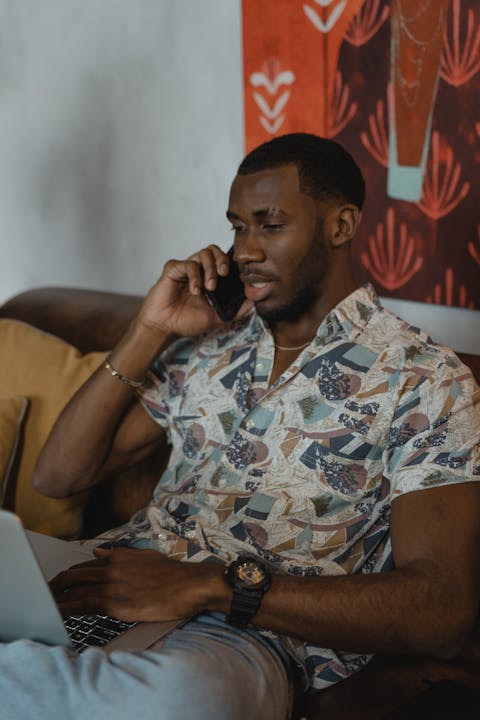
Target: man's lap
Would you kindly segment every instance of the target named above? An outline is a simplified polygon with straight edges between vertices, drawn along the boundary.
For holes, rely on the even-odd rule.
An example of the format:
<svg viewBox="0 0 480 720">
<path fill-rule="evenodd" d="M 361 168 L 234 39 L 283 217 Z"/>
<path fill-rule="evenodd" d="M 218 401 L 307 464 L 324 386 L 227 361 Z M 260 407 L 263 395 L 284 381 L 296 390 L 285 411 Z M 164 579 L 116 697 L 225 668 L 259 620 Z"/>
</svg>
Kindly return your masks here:
<svg viewBox="0 0 480 720">
<path fill-rule="evenodd" d="M 2 700 L 2 719 L 7 720 L 38 720 L 54 713 L 77 720 L 89 720 L 93 717 L 113 717 L 117 720 L 151 720 L 168 720 L 188 717 L 208 720 L 275 719 L 287 717 L 291 694 L 287 670 L 279 653 L 257 634 L 239 631 L 211 618 L 199 618 L 174 631 L 150 651 L 140 653 L 117 651 L 108 654 L 94 648 L 74 657 L 65 648 L 50 648 L 24 640 L 0 646 L 0 696 Z"/>
</svg>

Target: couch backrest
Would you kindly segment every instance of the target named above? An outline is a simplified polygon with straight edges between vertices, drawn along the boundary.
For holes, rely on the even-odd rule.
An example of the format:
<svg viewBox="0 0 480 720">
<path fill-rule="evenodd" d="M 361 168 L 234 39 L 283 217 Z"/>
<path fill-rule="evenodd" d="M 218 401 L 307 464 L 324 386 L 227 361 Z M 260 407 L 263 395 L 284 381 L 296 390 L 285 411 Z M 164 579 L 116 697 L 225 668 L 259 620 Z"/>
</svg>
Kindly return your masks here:
<svg viewBox="0 0 480 720">
<path fill-rule="evenodd" d="M 13 297 L 0 307 L 0 317 L 17 319 L 57 336 L 75 346 L 82 352 L 109 350 L 116 344 L 141 306 L 142 300 L 140 296 L 76 288 L 49 287 L 30 290 Z"/>
</svg>

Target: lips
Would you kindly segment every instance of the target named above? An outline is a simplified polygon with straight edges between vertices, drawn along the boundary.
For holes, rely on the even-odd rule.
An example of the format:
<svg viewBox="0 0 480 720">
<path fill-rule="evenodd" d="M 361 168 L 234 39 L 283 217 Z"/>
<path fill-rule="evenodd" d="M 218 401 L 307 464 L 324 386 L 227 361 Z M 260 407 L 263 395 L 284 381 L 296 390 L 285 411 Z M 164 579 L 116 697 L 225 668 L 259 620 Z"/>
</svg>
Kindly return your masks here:
<svg viewBox="0 0 480 720">
<path fill-rule="evenodd" d="M 273 284 L 272 279 L 258 274 L 241 274 L 241 279 L 244 284 L 244 289 L 245 295 L 250 301 L 257 302 L 264 300 L 269 294 Z"/>
</svg>

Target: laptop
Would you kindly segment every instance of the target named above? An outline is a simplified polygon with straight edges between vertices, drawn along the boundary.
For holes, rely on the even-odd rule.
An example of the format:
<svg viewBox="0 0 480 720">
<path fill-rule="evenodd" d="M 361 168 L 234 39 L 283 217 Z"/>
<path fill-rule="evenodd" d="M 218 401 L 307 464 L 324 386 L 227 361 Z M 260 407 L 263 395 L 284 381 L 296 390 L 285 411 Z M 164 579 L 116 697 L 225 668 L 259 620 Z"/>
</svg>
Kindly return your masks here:
<svg viewBox="0 0 480 720">
<path fill-rule="evenodd" d="M 152 646 L 183 621 L 126 623 L 107 616 L 95 615 L 74 616 L 62 619 L 47 582 L 61 571 L 75 564 L 92 559 L 91 551 L 77 544 L 25 530 L 17 515 L 0 509 L 0 641 L 9 642 L 23 638 L 37 641 L 49 645 L 60 645 L 81 651 L 90 646 L 100 646 L 108 652 L 119 649 L 128 650 L 143 650 Z"/>
</svg>

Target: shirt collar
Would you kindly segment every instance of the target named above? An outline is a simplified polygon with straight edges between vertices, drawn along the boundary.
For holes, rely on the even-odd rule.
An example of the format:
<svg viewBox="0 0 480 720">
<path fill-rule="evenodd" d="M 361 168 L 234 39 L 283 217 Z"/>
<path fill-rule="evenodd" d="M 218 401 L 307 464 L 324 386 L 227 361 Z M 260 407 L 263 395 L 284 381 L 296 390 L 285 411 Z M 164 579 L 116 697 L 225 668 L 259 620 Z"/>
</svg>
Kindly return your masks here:
<svg viewBox="0 0 480 720">
<path fill-rule="evenodd" d="M 379 299 L 372 285 L 367 283 L 353 292 L 345 298 L 326 316 L 319 329 L 319 332 L 325 323 L 335 329 L 336 333 L 342 333 L 348 341 L 353 341 L 363 332 L 373 316 L 381 307 Z"/>
<path fill-rule="evenodd" d="M 313 348 L 323 346 L 339 335 L 343 335 L 348 341 L 353 341 L 363 332 L 373 315 L 380 307 L 380 301 L 372 285 L 367 283 L 350 294 L 328 313 L 320 324 L 312 344 Z M 257 342 L 264 333 L 271 334 L 269 329 L 259 315 L 253 309 L 249 328 L 250 332 L 247 341 Z"/>
</svg>

